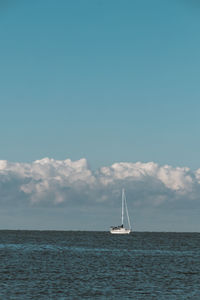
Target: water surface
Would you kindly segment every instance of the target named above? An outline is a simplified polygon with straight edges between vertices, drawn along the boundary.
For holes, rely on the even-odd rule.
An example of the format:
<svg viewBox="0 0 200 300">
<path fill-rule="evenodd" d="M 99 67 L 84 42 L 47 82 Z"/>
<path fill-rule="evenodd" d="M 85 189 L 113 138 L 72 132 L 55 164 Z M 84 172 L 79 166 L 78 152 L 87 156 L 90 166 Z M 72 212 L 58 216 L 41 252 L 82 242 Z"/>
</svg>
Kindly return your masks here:
<svg viewBox="0 0 200 300">
<path fill-rule="evenodd" d="M 120 299 L 189 299 L 200 300 L 200 233 L 154 233 L 136 232 L 129 235 L 112 235 L 106 232 L 40 231 L 0 231 L 0 299 Z"/>
</svg>

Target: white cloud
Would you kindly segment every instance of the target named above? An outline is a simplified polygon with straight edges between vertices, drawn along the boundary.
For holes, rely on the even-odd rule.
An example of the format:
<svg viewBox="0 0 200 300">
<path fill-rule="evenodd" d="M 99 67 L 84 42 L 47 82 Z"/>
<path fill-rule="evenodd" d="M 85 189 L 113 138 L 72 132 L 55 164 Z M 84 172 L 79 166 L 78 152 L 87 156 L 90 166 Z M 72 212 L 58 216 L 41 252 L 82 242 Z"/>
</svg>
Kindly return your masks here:
<svg viewBox="0 0 200 300">
<path fill-rule="evenodd" d="M 163 205 L 171 201 L 199 200 L 200 182 L 200 169 L 194 172 L 187 168 L 173 167 L 168 165 L 160 166 L 153 162 L 143 163 L 139 162 L 133 163 L 116 163 L 110 166 L 101 168 L 97 171 L 91 171 L 85 158 L 75 161 L 68 159 L 61 161 L 48 158 L 43 159 L 34 161 L 33 163 L 11 163 L 4 160 L 0 161 L 0 191 L 1 203 L 5 204 L 18 203 L 58 205 L 70 203 L 70 205 L 99 204 L 106 202 L 111 204 L 118 199 L 120 190 L 124 185 L 130 197 L 132 205 L 149 205 L 156 206 Z"/>
</svg>

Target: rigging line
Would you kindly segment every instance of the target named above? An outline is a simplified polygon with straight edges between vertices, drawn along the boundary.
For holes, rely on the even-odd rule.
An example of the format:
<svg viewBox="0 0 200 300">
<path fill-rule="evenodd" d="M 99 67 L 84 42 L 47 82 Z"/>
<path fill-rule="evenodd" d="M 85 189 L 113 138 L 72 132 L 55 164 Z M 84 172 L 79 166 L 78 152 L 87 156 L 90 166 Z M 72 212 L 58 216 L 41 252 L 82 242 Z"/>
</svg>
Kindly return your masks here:
<svg viewBox="0 0 200 300">
<path fill-rule="evenodd" d="M 128 211 L 126 199 L 126 195 L 124 198 L 124 199 L 126 211 L 128 221 L 129 229 L 131 229 L 130 221 Z"/>
</svg>

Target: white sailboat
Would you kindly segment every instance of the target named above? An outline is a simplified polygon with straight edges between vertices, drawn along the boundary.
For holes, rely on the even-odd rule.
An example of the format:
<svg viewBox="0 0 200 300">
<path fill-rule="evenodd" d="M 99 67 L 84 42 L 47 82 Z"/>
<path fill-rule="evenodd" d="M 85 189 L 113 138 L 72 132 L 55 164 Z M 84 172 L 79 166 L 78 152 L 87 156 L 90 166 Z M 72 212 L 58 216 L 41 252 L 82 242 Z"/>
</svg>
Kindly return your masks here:
<svg viewBox="0 0 200 300">
<path fill-rule="evenodd" d="M 114 227 L 112 226 L 110 229 L 110 233 L 113 234 L 129 234 L 131 231 L 130 219 L 129 218 L 127 205 L 126 200 L 125 191 L 126 190 L 122 189 L 122 212 L 121 217 L 122 223 L 121 223 L 122 225 Z M 125 208 L 127 217 L 129 228 L 130 229 L 126 229 L 124 226 L 124 206 Z"/>
</svg>

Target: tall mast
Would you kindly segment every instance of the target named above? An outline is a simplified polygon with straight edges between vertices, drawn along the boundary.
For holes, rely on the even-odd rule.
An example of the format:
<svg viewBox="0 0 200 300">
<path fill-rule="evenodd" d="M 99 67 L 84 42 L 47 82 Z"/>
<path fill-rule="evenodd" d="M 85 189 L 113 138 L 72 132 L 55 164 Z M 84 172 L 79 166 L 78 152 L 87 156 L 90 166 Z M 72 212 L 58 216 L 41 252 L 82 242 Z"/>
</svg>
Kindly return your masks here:
<svg viewBox="0 0 200 300">
<path fill-rule="evenodd" d="M 122 224 L 123 226 L 124 212 L 124 189 L 122 189 Z"/>
</svg>

